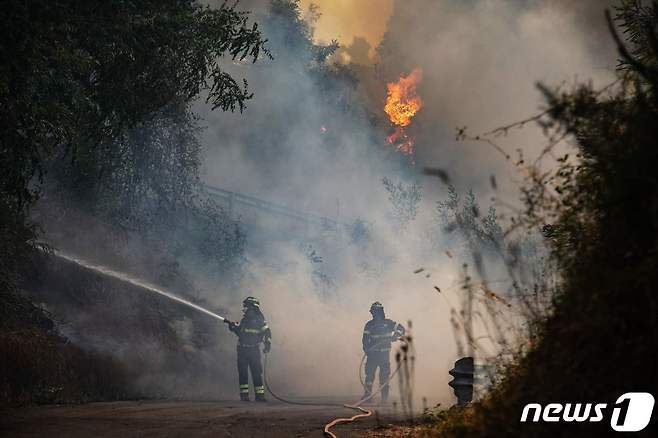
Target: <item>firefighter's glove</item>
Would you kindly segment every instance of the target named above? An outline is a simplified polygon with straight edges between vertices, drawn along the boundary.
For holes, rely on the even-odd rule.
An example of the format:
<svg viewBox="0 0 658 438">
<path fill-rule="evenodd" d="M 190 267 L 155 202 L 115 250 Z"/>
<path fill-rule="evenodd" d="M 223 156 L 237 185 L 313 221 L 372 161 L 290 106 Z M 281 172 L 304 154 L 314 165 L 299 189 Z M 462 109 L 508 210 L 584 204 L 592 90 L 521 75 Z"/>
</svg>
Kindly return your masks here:
<svg viewBox="0 0 658 438">
<path fill-rule="evenodd" d="M 265 343 L 264 345 L 263 352 L 264 354 L 268 354 L 270 352 L 271 348 L 271 344 L 269 343 Z"/>
</svg>

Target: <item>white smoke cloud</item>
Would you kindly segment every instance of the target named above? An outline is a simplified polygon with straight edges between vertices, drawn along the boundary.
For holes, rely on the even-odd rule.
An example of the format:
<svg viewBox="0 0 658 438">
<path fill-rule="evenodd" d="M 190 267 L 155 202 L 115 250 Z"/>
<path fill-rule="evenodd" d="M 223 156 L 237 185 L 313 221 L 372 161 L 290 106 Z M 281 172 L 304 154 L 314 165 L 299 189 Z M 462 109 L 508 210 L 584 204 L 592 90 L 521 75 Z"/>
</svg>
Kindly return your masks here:
<svg viewBox="0 0 658 438">
<path fill-rule="evenodd" d="M 225 290 L 190 261 L 179 260 L 190 280 L 214 308 L 228 309 L 230 318 L 238 320 L 242 299 L 250 294 L 260 298 L 274 335 L 270 368 L 271 385 L 283 394 L 295 396 L 353 396 L 361 392 L 357 374 L 361 356 L 361 333 L 372 301 L 383 301 L 388 316 L 406 325 L 411 319 L 416 353 L 416 396 L 435 402 L 451 402 L 447 371 L 458 356 L 450 322 L 450 308 L 463 300 L 458 283 L 463 260 L 445 256 L 446 240 L 437 223 L 434 203 L 444 195 L 445 186 L 418 174 L 425 164 L 446 169 L 460 191 L 472 186 L 481 200 L 490 196 L 489 176 L 496 173 L 503 186 L 498 195 L 513 200 L 517 192 L 505 161 L 486 145 L 454 142 L 455 127 L 467 125 L 476 133 L 535 113 L 541 100 L 534 84 L 537 80 L 550 84 L 589 78 L 601 86 L 611 79 L 614 57 L 602 26 L 602 7 L 596 2 L 484 0 L 478 1 L 397 0 L 376 64 L 353 69 L 362 85 L 354 92 L 348 87 L 321 90 L 333 83 L 308 70 L 301 49 L 285 51 L 276 46 L 286 37 L 285 28 L 265 27 L 276 57 L 253 65 L 238 63 L 227 66 L 232 74 L 246 77 L 255 95 L 244 114 L 211 112 L 201 101 L 195 106 L 206 128 L 201 134 L 205 150 L 204 178 L 207 183 L 307 212 L 316 213 L 344 224 L 337 229 L 288 221 L 261 211 L 236 208 L 247 231 L 247 273 L 240 290 Z M 384 143 L 389 126 L 372 122 L 385 120 L 382 108 L 387 82 L 417 67 L 424 69 L 424 81 L 418 89 L 426 104 L 413 123 L 418 146 L 415 166 Z M 220 324 L 217 349 L 204 352 L 204 361 L 217 361 L 217 379 L 200 378 L 195 384 L 218 396 L 236 395 L 235 338 Z M 402 229 L 394 220 L 382 177 L 406 183 L 422 181 L 424 195 L 417 218 Z M 518 146 L 531 155 L 544 143 L 540 131 L 530 128 L 502 140 L 510 152 Z M 183 389 L 190 376 L 158 375 L 142 386 Z M 193 349 L 195 330 L 191 321 L 183 317 L 170 323 L 172 330 Z M 242 8 L 255 10 L 257 19 L 263 19 L 268 1 L 241 2 Z M 155 345 L 143 354 L 153 356 L 152 362 L 173 360 Z M 355 236 L 354 219 L 362 218 L 367 236 Z M 139 250 L 128 243 L 116 246 L 133 255 Z M 488 274 L 495 279 L 503 275 L 495 265 Z M 323 259 L 314 263 L 308 257 L 312 249 Z M 363 112 L 354 104 L 365 101 Z M 413 274 L 421 266 L 425 272 Z"/>
<path fill-rule="evenodd" d="M 591 78 L 597 86 L 605 84 L 613 77 L 612 44 L 605 38 L 602 3 L 494 0 L 480 1 L 397 0 L 375 66 L 356 70 L 369 89 L 361 90 L 373 107 L 367 108 L 381 117 L 386 82 L 421 66 L 425 79 L 418 89 L 426 104 L 413 123 L 418 145 L 415 167 L 401 166 L 383 142 L 388 127 L 369 124 L 366 117 L 345 117 L 327 109 L 326 96 L 317 90 L 320 83 L 287 53 L 274 53 L 275 60 L 249 67 L 237 66 L 235 71 L 246 76 L 256 93 L 244 114 L 211 113 L 199 106 L 207 127 L 203 139 L 206 149 L 206 180 L 211 184 L 341 220 L 359 217 L 373 224 L 373 241 L 368 251 L 360 251 L 339 233 L 298 239 L 312 244 L 324 255 L 323 267 L 335 282 L 334 296 L 322 296 L 313 280 L 313 270 L 298 243 L 256 232 L 250 238 L 251 270 L 245 287 L 261 298 L 274 333 L 272 379 L 280 390 L 302 395 L 349 394 L 359 390 L 356 371 L 360 358 L 360 337 L 372 300 L 383 301 L 390 316 L 401 322 L 413 320 L 418 362 L 417 395 L 445 402 L 450 400 L 447 373 L 457 355 L 449 322 L 449 305 L 432 289 L 433 283 L 443 287 L 457 281 L 461 261 L 443 258 L 433 210 L 435 201 L 444 194 L 442 186 L 426 179 L 419 216 L 402 235 L 389 222 L 390 205 L 380 180 L 385 176 L 409 181 L 415 170 L 427 165 L 443 167 L 461 191 L 472 186 L 482 200 L 490 196 L 489 175 L 496 174 L 502 189 L 497 193 L 513 203 L 516 197 L 515 176 L 500 155 L 486 145 L 454 142 L 455 127 L 466 125 L 476 133 L 537 113 L 542 99 L 534 84 L 539 81 L 551 85 Z M 501 140 L 511 155 L 518 146 L 531 156 L 545 143 L 540 130 L 530 127 Z M 415 267 L 433 265 L 432 278 L 412 274 Z M 226 303 L 224 296 L 217 299 L 237 309 L 243 294 L 237 293 Z M 458 290 L 445 295 L 456 306 L 461 299 Z M 281 29 L 265 28 L 275 42 Z M 432 226 L 435 234 L 434 247 L 426 239 Z"/>
<path fill-rule="evenodd" d="M 472 187 L 485 193 L 489 175 L 496 173 L 511 202 L 516 198 L 515 184 L 510 179 L 518 177 L 500 154 L 484 143 L 455 142 L 455 129 L 466 125 L 473 135 L 537 114 L 544 99 L 534 85 L 539 82 L 553 87 L 590 79 L 599 87 L 608 84 L 613 78 L 615 59 L 611 38 L 606 35 L 603 11 L 609 2 L 571 2 L 494 0 L 482 1 L 440 1 L 412 0 L 396 2 L 386 35 L 379 49 L 381 58 L 378 70 L 383 79 L 390 80 L 417 67 L 423 68 L 425 79 L 419 90 L 426 103 L 415 123 L 418 140 L 418 165 L 438 165 L 449 171 L 460 187 Z M 508 137 L 498 140 L 509 154 L 516 157 L 516 148 L 522 149 L 526 157 L 535 155 L 545 142 L 540 130 L 531 124 L 521 131 L 512 131 Z"/>
</svg>

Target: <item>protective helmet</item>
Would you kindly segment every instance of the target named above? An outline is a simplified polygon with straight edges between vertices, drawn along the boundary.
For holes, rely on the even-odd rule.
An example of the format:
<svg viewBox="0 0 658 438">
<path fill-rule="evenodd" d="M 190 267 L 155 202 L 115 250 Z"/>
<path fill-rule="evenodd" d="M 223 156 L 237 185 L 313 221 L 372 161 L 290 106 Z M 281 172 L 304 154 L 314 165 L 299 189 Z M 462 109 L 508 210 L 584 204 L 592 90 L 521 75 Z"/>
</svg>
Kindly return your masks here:
<svg viewBox="0 0 658 438">
<path fill-rule="evenodd" d="M 370 313 L 373 313 L 381 311 L 382 312 L 384 311 L 384 307 L 383 306 L 380 302 L 377 301 L 373 303 L 370 308 Z"/>
<path fill-rule="evenodd" d="M 250 296 L 243 300 L 243 307 L 245 307 L 250 308 L 250 307 L 258 309 L 260 308 L 260 305 L 259 300 L 254 297 Z"/>
</svg>

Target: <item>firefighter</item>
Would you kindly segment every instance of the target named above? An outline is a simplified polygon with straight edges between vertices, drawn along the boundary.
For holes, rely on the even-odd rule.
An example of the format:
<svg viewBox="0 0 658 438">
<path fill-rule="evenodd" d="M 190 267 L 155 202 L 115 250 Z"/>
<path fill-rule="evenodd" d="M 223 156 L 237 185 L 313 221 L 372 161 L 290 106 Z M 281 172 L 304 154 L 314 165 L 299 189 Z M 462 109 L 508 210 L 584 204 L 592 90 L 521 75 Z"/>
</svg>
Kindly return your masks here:
<svg viewBox="0 0 658 438">
<path fill-rule="evenodd" d="M 259 402 L 266 402 L 263 380 L 261 359 L 259 345 L 264 344 L 263 353 L 269 353 L 271 345 L 271 332 L 261 310 L 259 301 L 253 297 L 247 297 L 243 302 L 243 317 L 239 323 L 226 320 L 230 330 L 238 336 L 237 355 L 237 363 L 239 379 L 240 397 L 241 401 L 249 401 L 249 371 L 251 371 L 252 381 L 254 386 L 255 400 Z"/>
<path fill-rule="evenodd" d="M 382 403 L 386 402 L 388 398 L 389 388 L 388 381 L 390 374 L 390 357 L 391 343 L 400 339 L 405 335 L 405 328 L 400 324 L 392 320 L 385 317 L 384 308 L 380 302 L 374 302 L 370 308 L 372 319 L 366 323 L 363 333 L 362 342 L 364 351 L 367 355 L 365 369 L 366 376 L 365 381 L 365 389 L 364 398 L 369 397 L 372 392 L 372 386 L 374 381 L 377 368 L 379 368 L 379 380 L 380 386 L 383 385 L 381 392 L 381 399 Z"/>
</svg>

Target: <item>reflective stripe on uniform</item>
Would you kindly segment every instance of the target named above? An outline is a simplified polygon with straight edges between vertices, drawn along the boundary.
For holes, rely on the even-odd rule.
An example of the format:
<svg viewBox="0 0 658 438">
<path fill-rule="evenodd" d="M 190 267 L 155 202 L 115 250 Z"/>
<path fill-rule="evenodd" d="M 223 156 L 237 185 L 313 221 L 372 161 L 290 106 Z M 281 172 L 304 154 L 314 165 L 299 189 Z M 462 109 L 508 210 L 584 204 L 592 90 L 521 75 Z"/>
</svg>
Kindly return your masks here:
<svg viewBox="0 0 658 438">
<path fill-rule="evenodd" d="M 369 351 L 380 352 L 389 351 L 392 349 L 389 347 L 387 348 L 377 348 L 369 350 Z"/>
<path fill-rule="evenodd" d="M 373 338 L 379 338 L 390 337 L 392 336 L 392 332 L 390 333 L 384 334 L 380 334 L 376 335 L 374 334 L 370 336 Z"/>
<path fill-rule="evenodd" d="M 265 390 L 264 386 L 256 386 L 255 389 L 255 393 L 258 394 L 264 394 L 265 392 Z"/>
<path fill-rule="evenodd" d="M 258 329 L 254 329 L 247 328 L 243 329 L 244 334 L 245 333 L 249 333 L 256 334 L 260 333 L 260 330 Z"/>
<path fill-rule="evenodd" d="M 248 394 L 249 392 L 249 384 L 244 384 L 246 385 L 240 385 L 240 393 L 243 394 Z"/>
<path fill-rule="evenodd" d="M 245 348 L 251 348 L 258 347 L 260 345 L 259 343 L 255 344 L 244 344 L 240 343 L 239 342 L 238 347 Z"/>
<path fill-rule="evenodd" d="M 269 329 L 269 327 L 266 323 L 261 329 L 260 331 L 263 332 Z"/>
<path fill-rule="evenodd" d="M 366 334 L 370 334 L 370 331 L 366 330 L 364 330 L 363 333 Z"/>
</svg>

